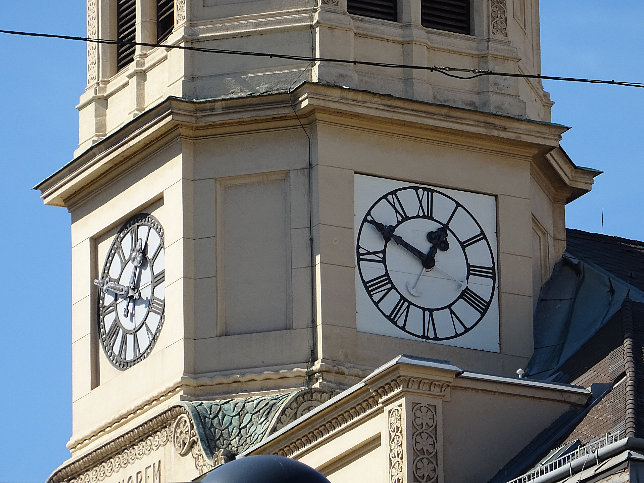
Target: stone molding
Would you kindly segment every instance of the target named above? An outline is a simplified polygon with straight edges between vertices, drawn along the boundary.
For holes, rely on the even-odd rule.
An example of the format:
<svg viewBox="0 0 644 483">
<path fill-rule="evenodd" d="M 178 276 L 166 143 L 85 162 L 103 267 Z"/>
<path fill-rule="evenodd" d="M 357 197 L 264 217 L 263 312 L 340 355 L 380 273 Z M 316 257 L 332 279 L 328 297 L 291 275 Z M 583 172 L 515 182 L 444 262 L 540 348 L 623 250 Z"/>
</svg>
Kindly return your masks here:
<svg viewBox="0 0 644 483">
<path fill-rule="evenodd" d="M 507 26 L 507 11 L 506 0 L 491 0 L 490 11 L 490 20 L 491 34 L 495 36 L 508 37 Z"/>
<path fill-rule="evenodd" d="M 404 475 L 405 462 L 404 461 L 404 429 L 402 419 L 403 409 L 401 404 L 389 410 L 388 417 L 388 426 L 389 432 L 388 436 L 389 444 L 389 479 L 390 483 L 404 483 L 405 480 Z"/>
<path fill-rule="evenodd" d="M 164 446 L 171 440 L 172 428 L 176 418 L 185 411 L 180 407 L 174 407 L 155 417 L 84 456 L 57 470 L 51 475 L 48 481 L 53 483 L 66 481 L 79 482 L 101 481 L 116 471 L 133 463 L 159 448 Z"/>
<path fill-rule="evenodd" d="M 165 402 L 176 395 L 182 388 L 175 384 L 174 386 L 163 392 L 139 404 L 127 412 L 117 416 L 110 422 L 98 428 L 90 434 L 86 436 L 68 443 L 68 449 L 73 453 L 81 450 L 91 444 L 98 439 L 103 437 L 107 433 L 131 421 L 142 413 L 153 407 Z"/>
<path fill-rule="evenodd" d="M 324 422 L 302 436 L 290 443 L 274 452 L 277 456 L 292 457 L 304 450 L 318 441 L 334 433 L 355 420 L 372 411 L 378 407 L 378 397 L 372 396 Z"/>
<path fill-rule="evenodd" d="M 367 386 L 370 391 L 369 396 L 362 399 L 357 403 L 333 417 L 327 418 L 307 432 L 289 443 L 272 450 L 274 454 L 287 457 L 292 457 L 304 451 L 314 444 L 338 431 L 369 413 L 382 407 L 382 405 L 394 397 L 406 392 L 421 393 L 427 396 L 446 398 L 449 394 L 450 383 L 444 380 L 409 376 L 399 376 L 374 387 Z"/>
</svg>

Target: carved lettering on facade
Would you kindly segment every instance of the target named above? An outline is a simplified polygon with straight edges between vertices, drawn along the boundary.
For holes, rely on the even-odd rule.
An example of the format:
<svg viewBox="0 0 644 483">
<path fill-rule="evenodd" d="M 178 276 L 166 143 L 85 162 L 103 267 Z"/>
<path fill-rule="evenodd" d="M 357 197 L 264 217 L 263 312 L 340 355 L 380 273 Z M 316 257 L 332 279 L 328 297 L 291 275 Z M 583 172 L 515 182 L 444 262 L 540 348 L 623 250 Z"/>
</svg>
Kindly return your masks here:
<svg viewBox="0 0 644 483">
<path fill-rule="evenodd" d="M 87 81 L 88 85 L 96 83 L 98 79 L 98 44 L 94 42 L 87 42 Z M 88 38 L 93 39 L 99 38 L 98 37 L 97 0 L 87 0 L 87 34 Z"/>
<path fill-rule="evenodd" d="M 416 403 L 412 405 L 412 425 L 413 431 L 412 436 L 413 456 L 413 483 L 434 483 L 438 481 L 438 461 L 437 438 L 437 426 L 436 407 L 429 404 Z"/>
<path fill-rule="evenodd" d="M 492 35 L 499 36 L 507 37 L 507 11 L 506 0 L 491 0 L 491 31 Z"/>
<path fill-rule="evenodd" d="M 171 440 L 171 430 L 170 426 L 166 426 L 135 445 L 126 449 L 76 478 L 71 480 L 70 483 L 92 483 L 105 480 L 133 465 L 146 456 L 166 445 Z M 140 483 L 137 474 L 141 473 L 142 483 L 155 483 L 161 481 L 161 460 L 156 464 L 150 465 L 147 474 L 149 479 L 146 481 L 146 467 L 136 471 L 129 476 L 124 480 L 117 480 L 127 483 Z"/>
<path fill-rule="evenodd" d="M 403 451 L 404 439 L 402 417 L 402 406 L 400 405 L 391 409 L 388 414 L 389 438 L 389 474 L 391 483 L 404 483 L 404 449 Z"/>
<path fill-rule="evenodd" d="M 140 470 L 129 476 L 118 480 L 116 483 L 161 483 L 161 460 L 159 460 L 158 463 L 153 463 Z"/>
</svg>

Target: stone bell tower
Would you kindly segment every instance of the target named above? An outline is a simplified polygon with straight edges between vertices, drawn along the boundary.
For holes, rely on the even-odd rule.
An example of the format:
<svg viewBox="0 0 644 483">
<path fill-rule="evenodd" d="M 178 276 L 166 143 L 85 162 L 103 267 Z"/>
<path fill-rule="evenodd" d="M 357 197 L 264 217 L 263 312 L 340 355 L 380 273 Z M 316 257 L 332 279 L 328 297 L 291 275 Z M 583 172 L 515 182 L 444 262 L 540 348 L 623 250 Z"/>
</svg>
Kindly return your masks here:
<svg viewBox="0 0 644 483">
<path fill-rule="evenodd" d="M 119 42 L 88 43 L 86 91 L 81 95 L 79 144 L 74 159 L 39 185 L 45 204 L 66 207 L 72 214 L 73 433 L 68 445 L 73 457 L 52 475 L 52 481 L 82 479 L 96 470 L 119 480 L 141 473 L 145 481 L 187 479 L 242 450 L 359 380 L 376 367 L 401 353 L 450 361 L 466 369 L 506 375 L 525 365 L 532 352 L 533 297 L 565 247 L 564 204 L 590 190 L 594 172 L 576 167 L 558 145 L 565 127 L 549 123 L 551 102 L 538 79 L 438 72 L 432 65 L 533 75 L 540 72 L 538 0 L 87 0 L 88 37 Z"/>
</svg>

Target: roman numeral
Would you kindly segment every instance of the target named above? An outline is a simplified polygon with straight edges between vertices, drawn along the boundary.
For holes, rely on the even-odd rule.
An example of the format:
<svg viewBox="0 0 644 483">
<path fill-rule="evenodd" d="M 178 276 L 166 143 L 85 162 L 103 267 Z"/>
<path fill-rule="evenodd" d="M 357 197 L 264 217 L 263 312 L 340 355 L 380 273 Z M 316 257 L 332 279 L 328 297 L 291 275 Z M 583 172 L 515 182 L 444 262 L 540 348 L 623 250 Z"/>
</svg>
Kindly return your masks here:
<svg viewBox="0 0 644 483">
<path fill-rule="evenodd" d="M 122 248 L 121 244 L 119 244 L 116 252 L 121 262 L 121 271 L 122 271 L 126 263 L 126 258 Z"/>
<path fill-rule="evenodd" d="M 150 297 L 148 307 L 150 311 L 157 314 L 158 315 L 162 315 L 164 310 L 164 300 L 157 297 L 154 296 L 154 295 Z"/>
<path fill-rule="evenodd" d="M 462 320 L 450 306 L 449 310 L 453 327 L 455 334 L 456 335 L 468 330 L 469 328 L 464 324 Z M 458 322 L 463 329 L 463 331 L 460 331 L 456 326 L 456 322 Z"/>
<path fill-rule="evenodd" d="M 389 292 L 393 289 L 393 285 L 388 275 L 384 274 L 365 282 L 365 286 L 367 291 L 371 298 L 378 294 L 383 294 L 376 301 L 376 303 L 380 303 Z"/>
<path fill-rule="evenodd" d="M 147 324 L 147 322 L 145 323 L 144 324 L 149 340 L 152 341 L 154 336 L 154 335 L 151 330 Z"/>
<path fill-rule="evenodd" d="M 100 312 L 100 317 L 103 318 L 115 311 L 116 307 L 115 303 L 113 302 L 107 306 L 101 307 Z"/>
<path fill-rule="evenodd" d="M 401 296 L 398 301 L 394 306 L 389 315 L 389 319 L 393 321 L 398 325 L 404 328 L 406 325 L 408 319 L 410 308 L 410 303 L 403 298 Z M 402 325 L 399 323 L 402 318 Z"/>
<path fill-rule="evenodd" d="M 395 192 L 390 196 L 385 197 L 385 201 L 393 208 L 396 218 L 398 224 L 399 222 L 408 218 L 408 216 L 401 201 Z"/>
<path fill-rule="evenodd" d="M 136 331 L 133 335 L 134 344 L 133 347 L 133 355 L 134 359 L 138 358 L 140 355 L 140 348 L 138 340 L 138 339 Z"/>
<path fill-rule="evenodd" d="M 475 310 L 480 314 L 482 314 L 486 311 L 488 303 L 485 299 L 467 287 L 461 294 L 461 298 Z"/>
<path fill-rule="evenodd" d="M 127 348 L 127 338 L 126 334 L 122 334 L 121 341 L 119 349 L 118 355 L 122 360 L 126 360 Z"/>
<path fill-rule="evenodd" d="M 384 264 L 384 250 L 370 251 L 360 246 L 358 248 L 358 261 L 360 262 L 377 263 Z"/>
<path fill-rule="evenodd" d="M 120 332 L 120 328 L 119 324 L 115 320 L 106 334 L 105 340 L 107 346 L 113 349 L 115 343 L 117 339 Z"/>
<path fill-rule="evenodd" d="M 162 243 L 159 243 L 159 244 L 155 250 L 155 251 L 152 257 L 150 257 L 150 263 L 153 265 L 157 258 L 163 247 Z"/>
<path fill-rule="evenodd" d="M 414 189 L 419 205 L 419 207 L 417 212 L 417 216 L 421 216 L 425 217 L 429 216 L 431 217 L 433 193 L 429 190 L 422 188 L 416 188 Z"/>
<path fill-rule="evenodd" d="M 479 242 L 485 239 L 483 232 L 479 232 L 479 233 L 463 241 L 462 244 L 463 248 L 466 248 Z"/>
<path fill-rule="evenodd" d="M 434 316 L 434 312 L 431 310 L 423 310 L 423 337 L 426 338 L 433 338 L 433 339 L 437 338 L 436 324 Z M 430 327 L 433 334 L 434 335 L 430 334 Z"/>
<path fill-rule="evenodd" d="M 488 266 L 468 265 L 468 276 L 477 276 L 475 277 L 494 279 L 495 277 L 495 272 L 493 266 Z"/>
<path fill-rule="evenodd" d="M 450 224 L 458 210 L 460 206 L 457 204 L 456 204 L 448 219 L 445 224 L 447 226 Z"/>
<path fill-rule="evenodd" d="M 163 270 L 156 274 L 155 273 L 152 283 L 153 283 L 153 287 L 157 287 L 160 284 L 164 282 L 165 278 L 165 271 Z"/>
</svg>

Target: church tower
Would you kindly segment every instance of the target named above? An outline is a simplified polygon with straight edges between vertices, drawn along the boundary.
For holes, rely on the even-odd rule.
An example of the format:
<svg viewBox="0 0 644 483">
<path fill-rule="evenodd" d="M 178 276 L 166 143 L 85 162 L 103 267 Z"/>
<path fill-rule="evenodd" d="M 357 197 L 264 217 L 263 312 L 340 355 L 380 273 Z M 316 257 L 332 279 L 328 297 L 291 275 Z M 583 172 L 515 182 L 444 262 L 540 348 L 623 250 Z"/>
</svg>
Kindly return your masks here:
<svg viewBox="0 0 644 483">
<path fill-rule="evenodd" d="M 87 43 L 87 87 L 79 102 L 80 132 L 74 159 L 37 186 L 46 204 L 68 208 L 72 216 L 72 286 L 73 430 L 68 446 L 73 456 L 52 475 L 52 481 L 85 480 L 95 471 L 112 481 L 173 481 L 191 478 L 283 426 L 352 385 L 398 354 L 449 361 L 464 370 L 506 376 L 525 366 L 532 353 L 532 314 L 535 298 L 565 246 L 564 204 L 590 190 L 595 172 L 575 166 L 558 144 L 566 127 L 549 122 L 551 102 L 540 81 L 528 76 L 540 73 L 539 0 L 87 0 L 88 37 L 119 41 Z M 227 411 L 236 404 L 245 407 L 218 427 L 238 449 L 217 452 L 204 446 L 205 434 L 195 421 L 206 411 Z M 505 72 L 518 76 L 471 75 L 472 70 Z M 262 428 L 243 429 L 249 420 L 266 422 Z M 191 428 L 182 447 L 181 428 Z M 128 454 L 127 444 L 144 456 Z M 434 66 L 464 69 L 447 72 Z M 193 460 L 181 459 L 192 449 Z"/>
</svg>

